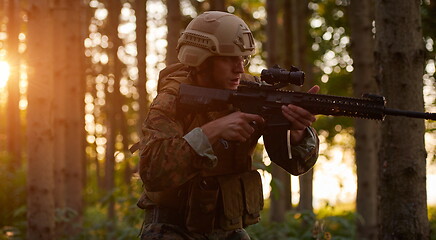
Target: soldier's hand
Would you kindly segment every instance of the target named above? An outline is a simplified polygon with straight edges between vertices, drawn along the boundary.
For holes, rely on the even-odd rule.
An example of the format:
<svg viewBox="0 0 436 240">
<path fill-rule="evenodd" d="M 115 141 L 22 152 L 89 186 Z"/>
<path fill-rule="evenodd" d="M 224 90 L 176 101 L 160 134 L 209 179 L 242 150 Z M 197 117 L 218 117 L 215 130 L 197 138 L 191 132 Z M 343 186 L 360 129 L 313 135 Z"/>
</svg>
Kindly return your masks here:
<svg viewBox="0 0 436 240">
<path fill-rule="evenodd" d="M 234 112 L 224 117 L 217 119 L 206 124 L 201 127 L 206 136 L 208 137 L 211 144 L 215 143 L 220 138 L 231 141 L 239 141 L 244 142 L 252 135 L 255 130 L 252 125 L 254 123 L 258 124 L 262 124 L 266 121 L 262 117 L 258 115 L 239 112 Z"/>
<path fill-rule="evenodd" d="M 305 136 L 305 129 L 310 126 L 316 119 L 314 115 L 308 111 L 300 107 L 290 104 L 288 105 L 282 105 L 282 111 L 283 115 L 290 121 L 291 125 L 291 130 L 295 130 L 291 132 L 291 143 L 295 144 L 301 141 Z M 307 93 L 317 93 L 320 89 L 318 85 L 314 85 Z"/>
</svg>

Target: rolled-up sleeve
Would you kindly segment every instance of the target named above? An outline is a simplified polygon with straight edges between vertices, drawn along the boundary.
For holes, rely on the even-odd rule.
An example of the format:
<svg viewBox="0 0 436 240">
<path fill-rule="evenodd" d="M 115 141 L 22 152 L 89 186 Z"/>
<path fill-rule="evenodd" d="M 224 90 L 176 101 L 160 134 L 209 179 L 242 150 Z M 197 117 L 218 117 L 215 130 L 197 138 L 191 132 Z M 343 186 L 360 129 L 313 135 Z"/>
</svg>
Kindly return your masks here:
<svg viewBox="0 0 436 240">
<path fill-rule="evenodd" d="M 191 179 L 195 175 L 199 173 L 203 168 L 209 167 L 213 167 L 213 154 L 205 150 L 206 155 L 197 154 L 202 150 L 198 150 L 196 144 L 201 146 L 201 143 L 195 143 L 194 139 L 197 135 L 202 136 L 195 131 L 185 135 L 183 124 L 177 117 L 175 106 L 176 106 L 177 97 L 172 94 L 163 92 L 158 94 L 151 105 L 149 113 L 142 127 L 143 136 L 141 140 L 140 153 L 139 173 L 146 189 L 150 191 L 158 191 L 179 186 Z"/>
<path fill-rule="evenodd" d="M 204 161 L 203 161 L 205 169 L 206 168 L 212 168 L 216 166 L 217 164 L 217 158 L 209 141 L 206 135 L 205 135 L 200 127 L 197 127 L 192 130 L 183 137 L 193 149 L 199 156 L 204 157 Z"/>
<path fill-rule="evenodd" d="M 316 132 L 314 128 L 308 127 L 307 129 L 306 127 L 307 134 L 305 138 L 297 145 L 291 145 L 291 152 L 292 158 L 299 159 L 303 162 L 305 167 L 304 168 L 308 169 L 312 168 L 318 158 L 319 140 Z"/>
<path fill-rule="evenodd" d="M 271 160 L 293 175 L 300 175 L 305 173 L 311 169 L 317 161 L 319 149 L 319 140 L 315 130 L 310 126 L 307 130 L 307 136 L 297 145 L 290 145 L 290 137 L 287 130 L 282 128 L 272 128 L 267 130 L 264 134 L 264 141 L 266 150 Z"/>
</svg>

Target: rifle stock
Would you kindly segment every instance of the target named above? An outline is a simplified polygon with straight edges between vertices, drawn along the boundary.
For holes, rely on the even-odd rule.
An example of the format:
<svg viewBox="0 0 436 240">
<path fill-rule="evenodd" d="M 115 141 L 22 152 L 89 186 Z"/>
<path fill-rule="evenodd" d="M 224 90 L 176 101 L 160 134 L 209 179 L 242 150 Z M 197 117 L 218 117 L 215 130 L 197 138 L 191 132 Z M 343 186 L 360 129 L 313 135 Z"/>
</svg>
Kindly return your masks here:
<svg viewBox="0 0 436 240">
<path fill-rule="evenodd" d="M 288 126 L 289 122 L 284 117 L 281 112 L 281 106 L 291 104 L 299 106 L 309 111 L 313 114 L 317 114 L 337 116 L 342 116 L 378 120 L 383 120 L 386 115 L 401 116 L 416 118 L 436 120 L 436 113 L 418 112 L 395 109 L 385 107 L 386 102 L 384 97 L 376 95 L 366 94 L 361 98 L 346 97 L 318 94 L 314 94 L 292 91 L 287 91 L 260 85 L 250 86 L 241 86 L 236 90 L 228 90 L 207 88 L 184 84 L 181 83 L 179 93 L 179 104 L 180 108 L 190 111 L 218 111 L 224 108 L 230 104 L 243 112 L 261 115 L 266 119 L 268 126 Z"/>
</svg>

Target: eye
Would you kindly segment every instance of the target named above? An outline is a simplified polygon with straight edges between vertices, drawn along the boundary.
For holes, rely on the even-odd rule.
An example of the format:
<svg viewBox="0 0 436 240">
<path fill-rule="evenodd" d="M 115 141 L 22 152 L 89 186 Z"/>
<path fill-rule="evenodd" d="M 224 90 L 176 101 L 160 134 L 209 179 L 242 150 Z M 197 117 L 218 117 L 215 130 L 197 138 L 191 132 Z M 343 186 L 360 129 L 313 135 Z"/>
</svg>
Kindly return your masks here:
<svg viewBox="0 0 436 240">
<path fill-rule="evenodd" d="M 251 58 L 251 55 L 247 55 L 249 56 L 243 56 L 243 63 L 244 67 L 247 67 L 250 62 Z"/>
</svg>

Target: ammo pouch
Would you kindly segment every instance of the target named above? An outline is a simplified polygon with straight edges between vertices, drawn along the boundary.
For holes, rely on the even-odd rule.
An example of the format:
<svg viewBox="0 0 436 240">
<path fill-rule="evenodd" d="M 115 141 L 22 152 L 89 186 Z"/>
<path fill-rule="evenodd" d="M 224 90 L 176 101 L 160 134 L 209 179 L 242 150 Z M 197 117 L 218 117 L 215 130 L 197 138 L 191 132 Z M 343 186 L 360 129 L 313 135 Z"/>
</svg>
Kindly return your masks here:
<svg viewBox="0 0 436 240">
<path fill-rule="evenodd" d="M 237 174 L 228 176 L 221 176 L 218 178 L 221 191 L 222 203 L 222 210 L 220 214 L 220 227 L 224 230 L 231 230 L 244 227 L 259 222 L 260 218 L 260 212 L 263 208 L 263 203 L 264 205 L 262 186 L 260 174 L 256 170 L 252 170 L 241 174 Z"/>
<path fill-rule="evenodd" d="M 186 227 L 189 231 L 205 233 L 213 231 L 215 224 L 216 213 L 219 188 L 218 183 L 214 177 L 197 177 L 193 179 L 193 180 L 189 190 L 188 200 L 186 208 L 186 219 L 185 223 Z"/>
<path fill-rule="evenodd" d="M 255 170 L 243 173 L 211 177 L 200 177 L 193 180 L 189 193 L 188 202 L 186 209 L 186 227 L 189 231 L 203 233 L 207 233 L 211 232 L 215 229 L 221 229 L 227 231 L 245 227 L 252 224 L 257 223 L 260 219 L 260 212 L 263 207 L 263 194 L 260 174 Z"/>
</svg>

